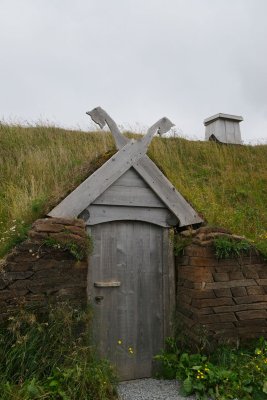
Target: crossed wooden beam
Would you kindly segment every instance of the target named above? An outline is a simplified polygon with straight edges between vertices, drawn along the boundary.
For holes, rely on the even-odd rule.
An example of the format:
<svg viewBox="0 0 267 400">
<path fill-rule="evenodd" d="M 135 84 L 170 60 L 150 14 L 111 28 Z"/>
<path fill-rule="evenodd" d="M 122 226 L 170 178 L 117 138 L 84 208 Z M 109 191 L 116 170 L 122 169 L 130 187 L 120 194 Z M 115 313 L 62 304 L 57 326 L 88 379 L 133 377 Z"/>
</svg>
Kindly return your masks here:
<svg viewBox="0 0 267 400">
<path fill-rule="evenodd" d="M 96 123 L 102 128 L 107 124 L 114 138 L 118 152 L 83 182 L 54 208 L 48 215 L 52 217 L 77 217 L 120 177 L 128 170 L 132 167 L 137 171 L 163 202 L 167 207 L 179 220 L 179 226 L 186 226 L 202 222 L 202 220 L 191 206 L 175 188 L 147 155 L 146 152 L 155 132 L 161 134 L 168 132 L 173 125 L 171 121 L 165 117 L 161 119 L 149 128 L 146 135 L 140 140 L 129 139 L 122 135 L 113 119 L 100 107 L 97 107 L 87 113 L 92 119 Z"/>
<path fill-rule="evenodd" d="M 95 123 L 99 125 L 101 129 L 107 124 L 114 138 L 116 144 L 116 148 L 119 150 L 127 144 L 130 140 L 123 135 L 119 130 L 115 122 L 107 113 L 107 112 L 100 107 L 96 107 L 91 111 L 87 112 L 87 113 Z M 143 152 L 145 154 L 152 139 L 155 133 L 159 133 L 161 135 L 169 131 L 174 125 L 167 117 L 163 117 L 148 129 L 147 133 L 140 141 L 133 141 L 137 144 L 133 147 L 137 150 L 136 156 L 139 151 L 139 147 L 143 147 Z M 137 142 L 141 145 L 138 146 Z"/>
<path fill-rule="evenodd" d="M 136 141 L 132 139 L 131 140 L 122 135 L 115 122 L 102 107 L 97 107 L 87 113 L 95 123 L 99 125 L 101 129 L 107 124 L 114 138 L 116 146 L 119 151 L 116 154 L 117 168 L 121 161 L 125 160 L 125 156 L 129 156 L 128 167 L 125 171 L 129 168 L 129 163 L 145 180 L 149 184 L 162 200 L 165 204 L 167 199 L 168 203 L 166 204 L 169 208 L 175 215 L 179 214 L 179 225 L 184 226 L 196 223 L 201 223 L 203 221 L 175 188 L 161 172 L 151 159 L 146 154 L 147 150 L 152 139 L 155 133 L 162 135 L 170 130 L 174 125 L 167 117 L 163 117 L 150 127 L 144 137 L 140 140 Z M 161 194 L 164 189 L 164 195 Z M 179 201 L 176 200 L 178 196 Z"/>
</svg>

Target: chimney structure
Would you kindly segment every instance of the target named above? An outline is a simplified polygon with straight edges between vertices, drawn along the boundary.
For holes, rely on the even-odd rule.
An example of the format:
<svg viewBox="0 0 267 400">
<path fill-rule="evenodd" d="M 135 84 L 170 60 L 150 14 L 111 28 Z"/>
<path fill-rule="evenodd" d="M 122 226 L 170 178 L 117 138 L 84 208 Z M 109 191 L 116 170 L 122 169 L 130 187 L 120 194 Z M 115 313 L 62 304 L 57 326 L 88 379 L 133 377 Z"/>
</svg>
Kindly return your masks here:
<svg viewBox="0 0 267 400">
<path fill-rule="evenodd" d="M 242 144 L 241 133 L 239 123 L 244 120 L 242 116 L 238 116 L 227 114 L 220 113 L 207 118 L 203 121 L 206 128 L 205 133 L 205 139 L 208 140 L 215 141 L 220 143 L 231 144 Z"/>
</svg>

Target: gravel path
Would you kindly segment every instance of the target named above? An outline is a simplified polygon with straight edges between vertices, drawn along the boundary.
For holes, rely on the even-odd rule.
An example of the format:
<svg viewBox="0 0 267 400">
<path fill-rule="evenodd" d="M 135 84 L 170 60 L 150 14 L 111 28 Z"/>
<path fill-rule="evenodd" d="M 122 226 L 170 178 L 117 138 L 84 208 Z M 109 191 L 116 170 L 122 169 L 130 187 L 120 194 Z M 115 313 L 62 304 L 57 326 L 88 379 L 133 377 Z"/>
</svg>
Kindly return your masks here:
<svg viewBox="0 0 267 400">
<path fill-rule="evenodd" d="M 150 378 L 148 379 L 141 379 L 130 381 L 123 382 L 119 384 L 118 393 L 119 391 L 119 399 L 122 400 L 181 400 L 190 399 L 192 400 L 196 398 L 191 396 L 186 398 L 180 395 L 179 394 L 179 385 L 178 381 L 158 380 Z"/>
</svg>

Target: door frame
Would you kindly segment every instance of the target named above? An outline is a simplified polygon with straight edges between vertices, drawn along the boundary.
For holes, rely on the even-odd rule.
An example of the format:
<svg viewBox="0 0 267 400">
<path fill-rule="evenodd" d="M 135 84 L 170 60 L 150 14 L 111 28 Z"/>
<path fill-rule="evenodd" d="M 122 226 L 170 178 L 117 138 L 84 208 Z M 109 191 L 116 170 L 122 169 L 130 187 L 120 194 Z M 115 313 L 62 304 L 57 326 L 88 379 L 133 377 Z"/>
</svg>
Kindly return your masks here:
<svg viewBox="0 0 267 400">
<path fill-rule="evenodd" d="M 163 323 L 163 342 L 168 337 L 172 335 L 173 327 L 173 323 L 176 300 L 176 283 L 175 262 L 173 248 L 173 241 L 171 240 L 170 229 L 168 228 L 159 227 L 162 229 L 162 299 Z M 91 272 L 90 263 L 91 258 L 89 255 L 88 260 L 87 292 L 87 297 L 89 302 L 93 304 L 94 301 L 93 296 L 93 281 Z M 87 231 L 90 236 L 92 232 L 91 227 L 93 226 L 87 226 Z M 139 221 L 149 224 L 151 224 L 146 221 Z M 119 221 L 112 221 L 115 222 L 121 222 Z M 96 225 L 102 225 L 101 223 Z M 93 242 L 94 240 L 93 236 L 92 238 Z M 121 221 L 122 223 L 126 221 Z M 156 224 L 158 227 L 160 226 Z"/>
<path fill-rule="evenodd" d="M 173 327 L 173 323 L 176 301 L 176 282 L 175 261 L 173 247 L 173 241 L 171 240 L 170 233 L 168 228 L 163 228 L 163 304 L 164 326 L 164 339 L 172 335 Z"/>
</svg>

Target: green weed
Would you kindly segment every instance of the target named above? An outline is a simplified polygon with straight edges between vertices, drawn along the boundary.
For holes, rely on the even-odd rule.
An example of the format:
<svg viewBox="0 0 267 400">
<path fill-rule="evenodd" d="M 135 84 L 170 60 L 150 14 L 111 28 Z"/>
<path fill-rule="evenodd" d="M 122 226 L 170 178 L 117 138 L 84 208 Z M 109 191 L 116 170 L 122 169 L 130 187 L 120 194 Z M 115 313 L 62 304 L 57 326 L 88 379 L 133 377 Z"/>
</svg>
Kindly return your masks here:
<svg viewBox="0 0 267 400">
<path fill-rule="evenodd" d="M 213 244 L 214 244 L 216 257 L 219 259 L 223 259 L 232 257 L 239 258 L 243 255 L 248 255 L 251 250 L 252 246 L 251 245 L 248 241 L 244 240 L 236 240 L 232 238 L 223 236 L 222 236 L 215 238 Z"/>
<path fill-rule="evenodd" d="M 19 313 L 10 317 L 6 324 L 0 326 L 0 355 L 1 359 L 0 370 L 0 385 L 1 399 L 21 399 L 52 399 L 73 400 L 77 399 L 100 400 L 106 400 L 114 398 L 116 393 L 116 379 L 113 371 L 107 360 L 100 360 L 90 340 L 90 330 L 92 314 L 90 309 L 84 310 L 74 309 L 67 304 L 49 308 L 48 314 L 39 314 L 21 309 Z"/>
<path fill-rule="evenodd" d="M 156 358 L 161 364 L 161 376 L 167 379 L 171 379 L 175 378 L 180 380 L 182 384 L 181 393 L 186 396 L 196 394 L 197 399 L 204 400 L 212 399 L 223 400 L 233 399 L 248 400 L 267 400 L 267 342 L 262 338 L 258 340 L 257 344 L 253 347 L 242 349 L 231 348 L 230 346 L 222 346 L 218 347 L 216 352 L 211 355 L 200 353 L 193 354 L 179 349 L 174 339 L 169 338 L 166 344 L 166 348 Z"/>
<path fill-rule="evenodd" d="M 178 235 L 175 235 L 173 243 L 173 247 L 174 255 L 177 256 L 182 256 L 185 248 L 192 242 L 192 239 L 189 237 L 182 237 Z"/>
<path fill-rule="evenodd" d="M 40 215 L 43 211 L 45 207 L 45 205 L 47 201 L 48 200 L 44 197 L 45 198 L 37 198 L 32 200 L 31 206 L 31 210 L 33 214 Z"/>
<path fill-rule="evenodd" d="M 43 244 L 49 247 L 51 247 L 58 250 L 67 251 L 71 254 L 76 258 L 76 260 L 80 261 L 84 259 L 93 252 L 93 242 L 92 238 L 88 235 L 86 239 L 84 239 L 84 244 L 77 244 L 70 240 L 68 241 L 60 241 L 55 239 L 51 237 L 44 239 Z"/>
<path fill-rule="evenodd" d="M 267 231 L 260 235 L 260 236 L 256 243 L 256 247 L 263 256 L 266 261 L 267 261 Z"/>
<path fill-rule="evenodd" d="M 0 258 L 2 257 L 10 250 L 15 246 L 25 240 L 27 237 L 28 232 L 30 228 L 30 226 L 23 221 L 19 220 L 13 220 L 8 223 L 4 224 L 4 222 L 0 223 Z"/>
</svg>

